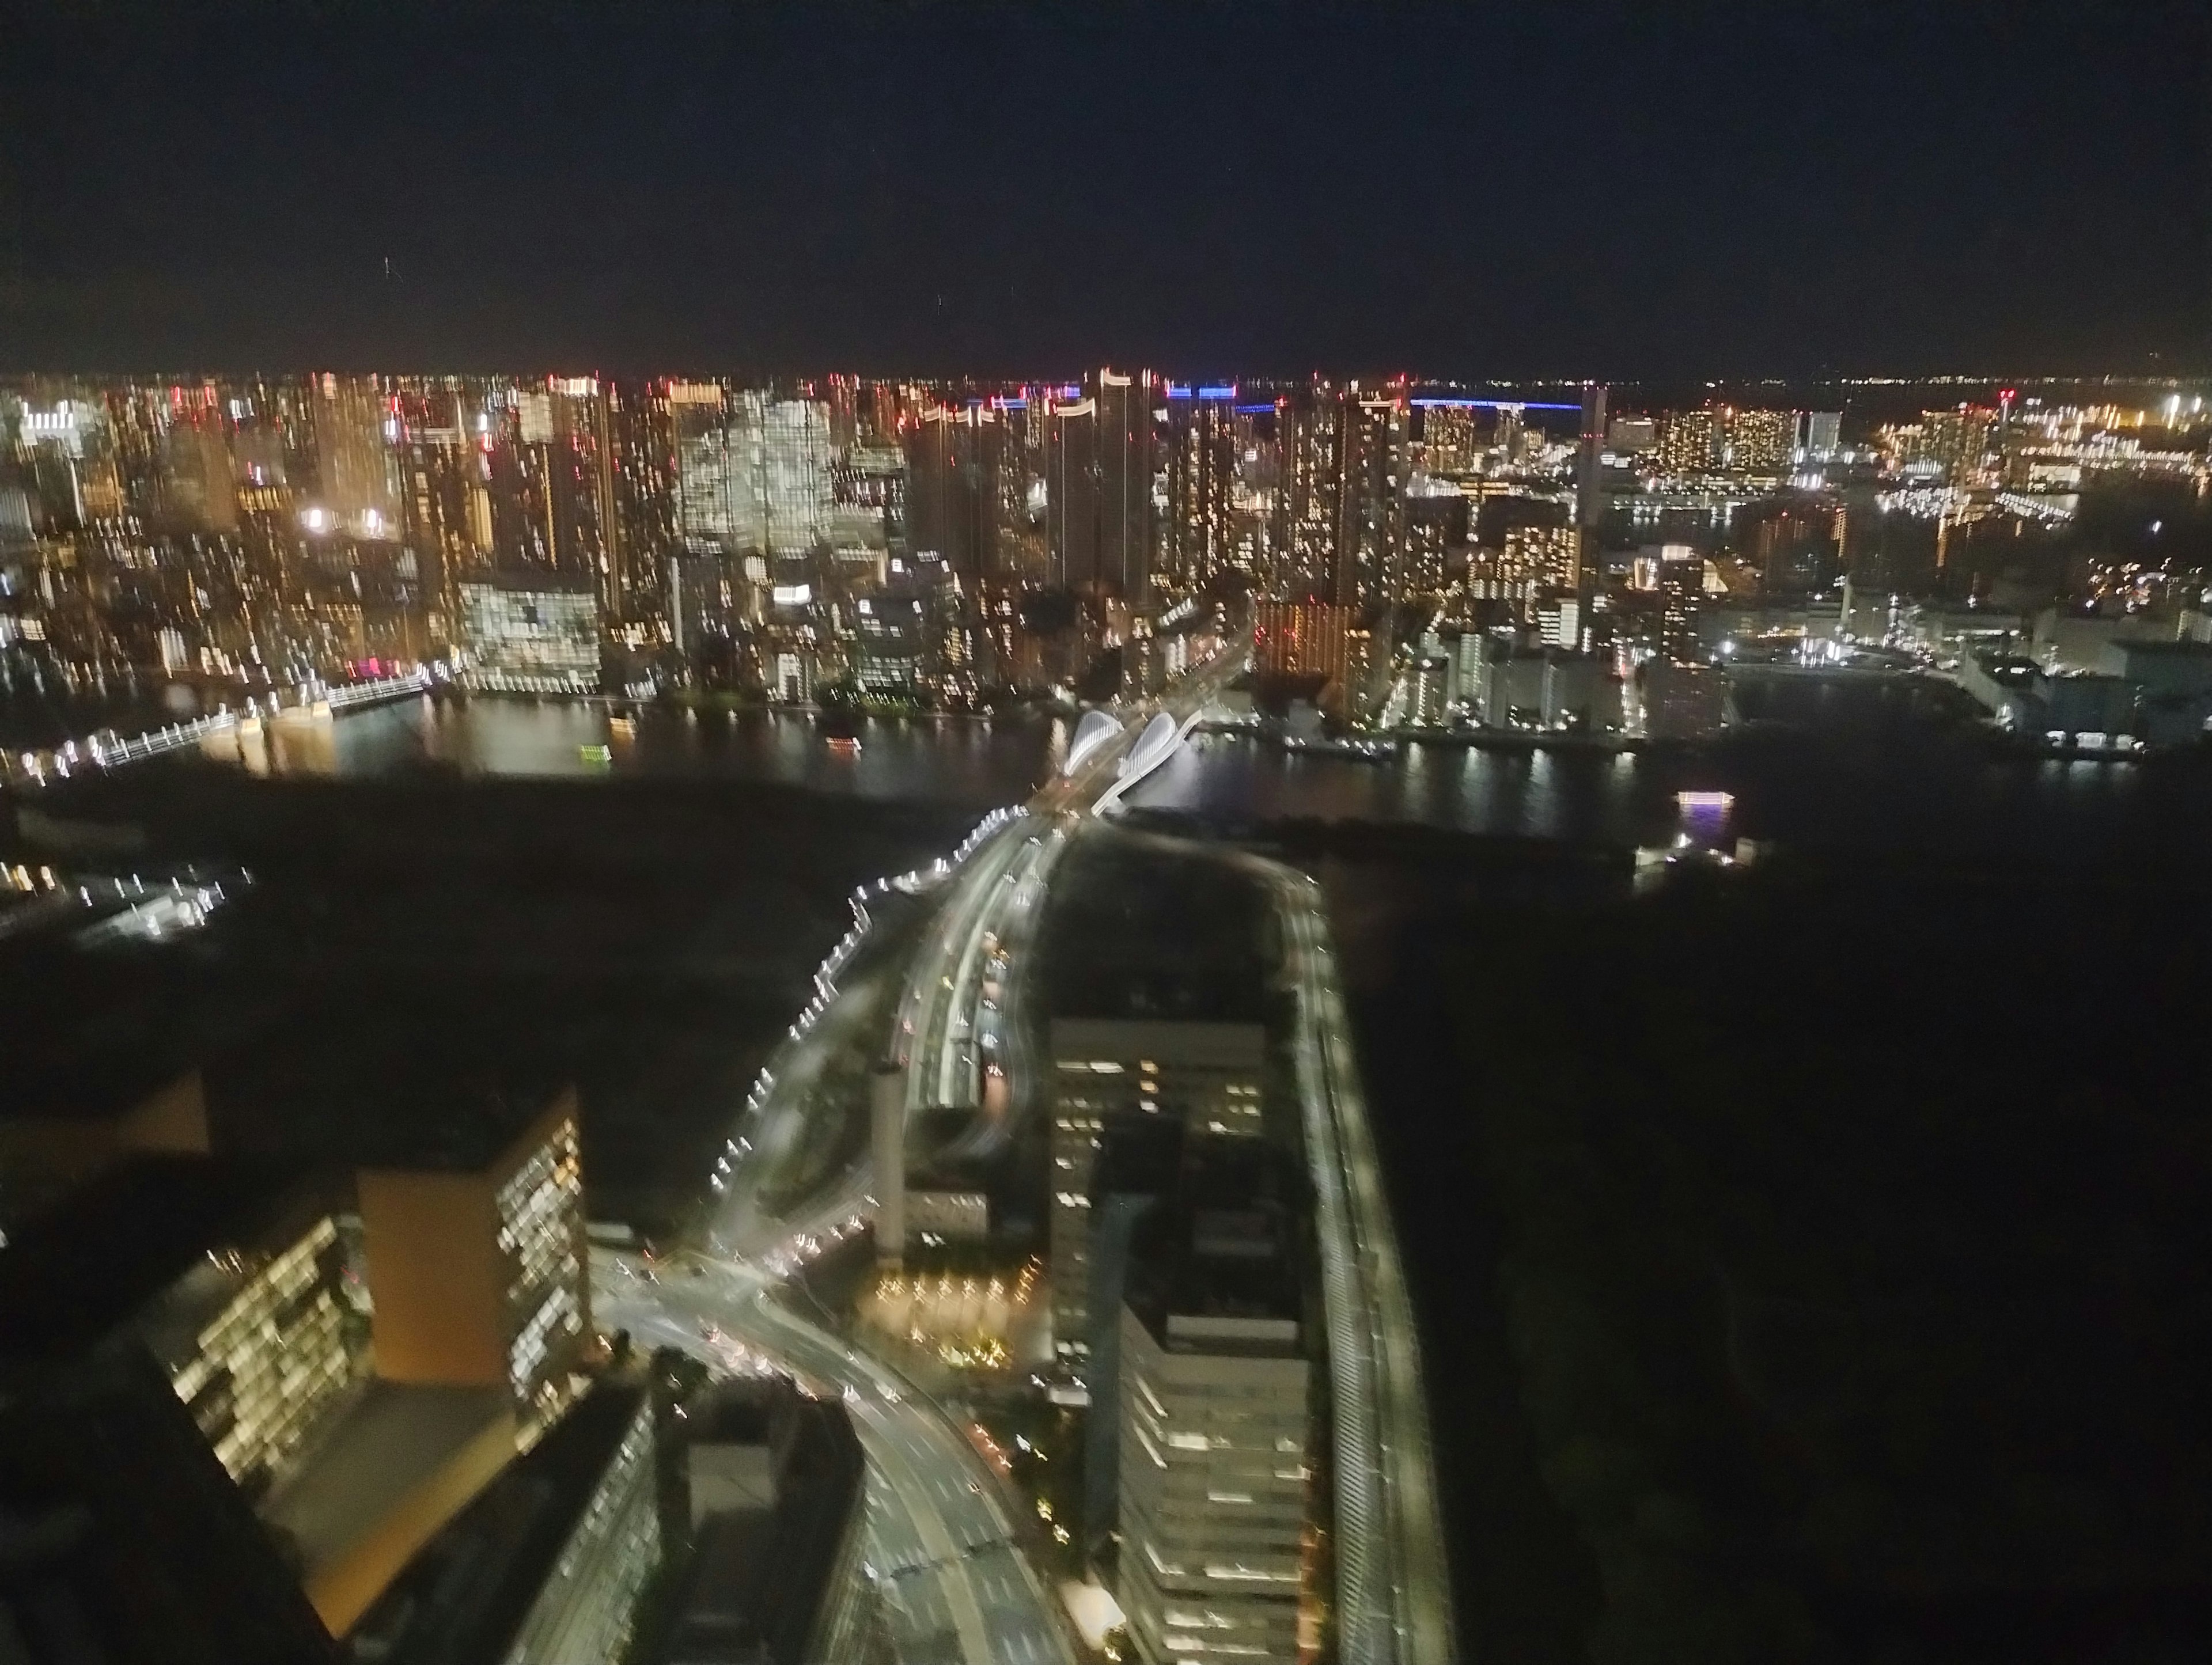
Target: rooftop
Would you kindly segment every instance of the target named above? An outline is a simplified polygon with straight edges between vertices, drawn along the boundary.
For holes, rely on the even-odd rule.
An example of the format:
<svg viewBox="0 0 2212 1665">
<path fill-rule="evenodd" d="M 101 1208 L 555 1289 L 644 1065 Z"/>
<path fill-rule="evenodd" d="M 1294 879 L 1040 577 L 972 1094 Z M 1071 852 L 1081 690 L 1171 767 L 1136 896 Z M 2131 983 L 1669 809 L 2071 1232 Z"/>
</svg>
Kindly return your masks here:
<svg viewBox="0 0 2212 1665">
<path fill-rule="evenodd" d="M 394 1665 L 469 1665 L 501 1658 L 532 1609 L 644 1401 L 645 1389 L 633 1381 L 612 1377 L 601 1379 L 530 1453 L 514 1461 L 417 1554 L 350 1633 L 356 1657 L 370 1656 L 362 1644 L 374 1644 L 374 1656 Z"/>
<path fill-rule="evenodd" d="M 1174 1192 L 1140 1221 L 1132 1242 L 1127 1299 L 1128 1305 L 1168 1351 L 1278 1354 L 1297 1352 L 1304 1310 L 1298 1275 L 1298 1199 L 1289 1159 L 1257 1140 L 1225 1147 L 1210 1141 L 1189 1147 Z"/>
</svg>

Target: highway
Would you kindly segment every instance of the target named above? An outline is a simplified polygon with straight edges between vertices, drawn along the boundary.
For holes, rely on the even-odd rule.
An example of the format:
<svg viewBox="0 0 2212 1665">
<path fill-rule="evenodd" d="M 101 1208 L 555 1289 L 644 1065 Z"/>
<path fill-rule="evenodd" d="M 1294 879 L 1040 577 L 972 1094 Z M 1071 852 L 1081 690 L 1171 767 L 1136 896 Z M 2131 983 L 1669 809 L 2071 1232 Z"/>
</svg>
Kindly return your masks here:
<svg viewBox="0 0 2212 1665">
<path fill-rule="evenodd" d="M 778 1303 L 762 1268 L 696 1256 L 663 1261 L 650 1284 L 637 1261 L 600 1250 L 593 1255 L 595 1316 L 605 1328 L 628 1328 L 639 1346 L 674 1346 L 722 1370 L 775 1367 L 788 1370 L 813 1392 L 842 1396 L 870 1460 L 865 1562 L 872 1589 L 882 1599 L 890 1640 L 902 1665 L 1072 1665 L 1073 1656 L 1042 1584 L 1018 1549 L 993 1474 L 945 1411 L 864 1352 Z"/>
<path fill-rule="evenodd" d="M 1334 1401 L 1339 1638 L 1341 1659 L 1362 1665 L 1443 1665 L 1455 1656 L 1453 1614 L 1417 1328 L 1367 1115 L 1319 885 L 1304 873 L 1254 856 L 1234 858 L 1269 887 L 1285 928 L 1286 969 L 1297 1012 L 1294 1052 L 1301 1115 L 1316 1193 Z"/>
<path fill-rule="evenodd" d="M 881 1027 L 893 970 L 881 969 L 841 988 L 829 975 L 771 1060 L 715 1164 L 702 1248 L 670 1257 L 650 1279 L 638 1264 L 605 1250 L 593 1254 L 595 1316 L 605 1328 L 627 1328 L 641 1346 L 674 1345 L 724 1367 L 781 1367 L 847 1402 L 870 1458 L 869 1565 L 902 1665 L 1073 1665 L 1074 1651 L 1052 1600 L 1017 1547 L 992 1474 L 951 1415 L 884 1364 L 775 1299 L 775 1288 L 805 1261 L 860 1232 L 872 1210 L 871 1160 L 864 1154 L 798 1206 L 772 1213 L 762 1205 L 763 1185 L 804 1136 L 809 1115 L 865 1113 L 865 1107 L 827 1104 L 816 1089 L 838 1058 L 895 1056 L 906 1066 L 908 1114 L 941 1105 L 979 1112 L 957 1148 L 985 1149 L 1036 1093 L 1025 1024 L 1018 1006 L 1036 915 L 1072 824 L 1110 790 L 1139 724 L 1129 720 L 1118 734 L 1042 786 L 1027 809 L 996 815 L 914 888 L 945 890 L 895 992 L 888 1036 Z M 1182 728 L 1244 663 L 1234 648 L 1191 673 L 1164 703 Z M 865 888 L 855 897 L 856 930 L 866 930 Z M 1003 1096 L 985 1089 L 994 1066 L 1006 1079 Z"/>
</svg>

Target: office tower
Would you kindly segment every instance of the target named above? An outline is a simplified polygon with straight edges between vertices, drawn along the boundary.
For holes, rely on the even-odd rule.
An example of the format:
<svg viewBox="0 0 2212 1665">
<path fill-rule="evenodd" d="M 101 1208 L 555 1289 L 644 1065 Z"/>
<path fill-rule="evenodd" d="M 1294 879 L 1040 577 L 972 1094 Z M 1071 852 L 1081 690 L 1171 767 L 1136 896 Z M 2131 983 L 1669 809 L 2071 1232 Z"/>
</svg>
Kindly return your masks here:
<svg viewBox="0 0 2212 1665">
<path fill-rule="evenodd" d="M 366 1168 L 359 1176 L 360 1207 L 369 1280 L 375 1297 L 374 1335 L 379 1374 L 395 1382 L 493 1388 L 503 1392 L 527 1439 L 558 1415 L 573 1397 L 590 1323 L 581 1177 L 574 1096 L 572 1090 L 554 1095 L 520 1132 L 495 1148 L 479 1139 L 453 1147 L 446 1164 Z"/>
<path fill-rule="evenodd" d="M 1164 582 L 1181 593 L 1201 587 L 1231 562 L 1237 453 L 1233 386 L 1205 384 L 1196 387 L 1168 386 L 1165 400 L 1166 518 L 1163 532 L 1161 562 Z"/>
<path fill-rule="evenodd" d="M 1150 600 L 1154 547 L 1153 503 L 1156 445 L 1152 412 L 1152 380 L 1149 374 L 1121 374 L 1103 368 L 1094 377 L 1099 474 L 1098 580 L 1103 591 L 1140 609 Z"/>
<path fill-rule="evenodd" d="M 1138 1228 L 1130 1249 L 1129 1291 L 1121 1313 L 1118 1597 L 1139 1654 L 1152 1665 L 1193 1660 L 1297 1661 L 1308 1489 L 1309 1374 L 1288 1210 L 1273 1197 L 1207 1194 L 1218 1188 L 1188 1182 L 1172 1203 L 1163 1203 Z"/>
<path fill-rule="evenodd" d="M 927 408 L 906 437 L 908 547 L 915 556 L 938 556 L 967 587 L 1001 576 L 1000 529 L 1006 505 L 1002 477 L 1007 447 L 1006 422 L 1000 410 L 972 403 L 963 408 L 938 405 Z"/>
<path fill-rule="evenodd" d="M 1711 468 L 1717 455 L 1718 428 L 1715 411 L 1708 407 L 1667 413 L 1662 420 L 1657 459 L 1663 471 L 1680 475 L 1701 473 Z"/>
<path fill-rule="evenodd" d="M 826 407 L 811 399 L 776 399 L 766 392 L 750 390 L 733 395 L 728 411 L 726 479 L 735 542 L 740 550 L 772 557 L 809 556 L 827 544 L 830 498 L 831 442 Z"/>
<path fill-rule="evenodd" d="M 1755 472 L 1777 473 L 1785 470 L 1790 459 L 1796 426 L 1794 413 L 1782 410 L 1746 410 L 1726 411 L 1725 452 L 1729 466 Z"/>
<path fill-rule="evenodd" d="M 1164 1115 L 1178 1118 L 1195 1138 L 1256 1138 L 1261 1131 L 1264 1032 L 1258 1024 L 1096 1018 L 1054 1018 L 1050 1039 L 1054 1073 L 1050 1265 L 1055 1356 L 1078 1370 L 1088 1354 L 1091 1181 L 1105 1130 L 1115 1120 Z"/>
<path fill-rule="evenodd" d="M 329 1665 L 334 1657 L 328 1634 L 272 1542 L 151 1360 L 132 1342 L 79 1344 L 50 1324 L 27 1325 L 9 1299 L 0 1370 L 0 1503 L 11 1527 L 6 1578 L 0 1585 L 0 1614 L 21 1656 L 33 1660 L 98 1659 L 120 1665 Z M 58 1266 L 47 1269 L 67 1286 L 82 1275 Z M 65 1349 L 69 1357 L 43 1356 L 50 1346 Z"/>
<path fill-rule="evenodd" d="M 320 505 L 338 524 L 374 536 L 386 535 L 398 522 L 398 501 L 385 427 L 387 411 L 381 389 L 374 378 L 341 377 L 326 372 L 314 380 L 313 422 L 319 466 Z"/>
<path fill-rule="evenodd" d="M 1831 459 L 1840 449 L 1840 412 L 1805 411 L 1797 413 L 1796 460 L 1820 462 Z"/>
<path fill-rule="evenodd" d="M 595 377 L 549 377 L 544 398 L 550 420 L 543 455 L 552 568 L 569 582 L 590 586 L 598 596 L 603 617 L 617 617 L 619 609 L 614 568 L 613 461 L 609 437 L 607 402 Z"/>
<path fill-rule="evenodd" d="M 1048 544 L 1050 575 L 1054 586 L 1091 592 L 1101 583 L 1102 472 L 1099 458 L 1099 407 L 1096 398 L 1055 399 L 1048 414 L 1046 471 Z"/>
<path fill-rule="evenodd" d="M 1584 388 L 1582 402 L 1577 465 L 1575 550 L 1571 570 L 1552 581 L 1587 591 L 1595 588 L 1601 572 L 1600 542 L 1606 507 L 1601 459 L 1607 432 L 1607 388 L 1594 382 Z"/>
<path fill-rule="evenodd" d="M 395 396 L 401 410 L 395 454 L 401 481 L 402 537 L 420 563 L 424 592 L 433 598 L 439 626 L 449 643 L 459 631 L 459 582 L 488 570 L 492 548 L 484 459 L 466 426 L 458 391 L 440 388 L 404 390 Z"/>
</svg>

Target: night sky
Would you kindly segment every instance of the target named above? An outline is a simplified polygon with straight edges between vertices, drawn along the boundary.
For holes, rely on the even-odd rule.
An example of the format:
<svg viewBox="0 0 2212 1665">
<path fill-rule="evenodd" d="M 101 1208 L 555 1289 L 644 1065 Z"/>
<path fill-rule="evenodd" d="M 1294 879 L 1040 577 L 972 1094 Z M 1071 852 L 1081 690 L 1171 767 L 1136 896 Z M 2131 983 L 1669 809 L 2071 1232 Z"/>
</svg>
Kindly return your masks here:
<svg viewBox="0 0 2212 1665">
<path fill-rule="evenodd" d="M 2212 12 L 2185 4 L 1412 5 L 574 4 L 0 3 L 0 368 L 517 368 L 1051 374 L 1105 360 L 1189 372 L 1650 376 L 1970 372 L 2200 372 L 2212 368 Z"/>
</svg>

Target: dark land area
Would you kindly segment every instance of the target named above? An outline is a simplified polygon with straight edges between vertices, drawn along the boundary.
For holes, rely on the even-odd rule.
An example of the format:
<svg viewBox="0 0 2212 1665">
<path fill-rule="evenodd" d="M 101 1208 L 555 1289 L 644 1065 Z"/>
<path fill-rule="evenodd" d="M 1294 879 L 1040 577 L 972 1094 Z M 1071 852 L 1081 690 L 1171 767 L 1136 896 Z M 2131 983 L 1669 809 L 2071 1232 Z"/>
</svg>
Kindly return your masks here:
<svg viewBox="0 0 2212 1665">
<path fill-rule="evenodd" d="M 2212 1628 L 2212 1231 L 2202 1206 L 2212 1150 L 2196 1054 L 2208 983 L 2203 888 L 2141 871 L 1788 854 L 1754 872 L 1701 875 L 1640 900 L 1597 867 L 1425 837 L 1400 846 L 1370 830 L 1364 848 L 1322 859 L 1418 1298 L 1458 1580 L 1462 1641 L 1472 1656 L 1534 1661 L 2146 1662 L 2197 1658 Z"/>
<path fill-rule="evenodd" d="M 5 1094 L 66 1092 L 88 1069 L 145 1084 L 202 1061 L 216 1137 L 258 1152 L 308 1161 L 355 1159 L 375 1149 L 392 1122 L 463 1113 L 471 1099 L 566 1081 L 580 1088 L 593 1214 L 659 1228 L 690 1202 L 755 1073 L 806 998 L 814 967 L 852 921 L 847 898 L 856 885 L 935 858 L 973 825 L 974 810 L 957 804 L 874 802 L 858 815 L 850 799 L 761 782 L 655 781 L 605 786 L 507 779 L 258 781 L 209 769 L 154 768 L 75 784 L 37 806 L 75 826 L 143 834 L 122 865 L 157 873 L 174 860 L 233 862 L 254 882 L 191 939 L 87 953 L 48 933 L 3 945 L 0 967 L 21 1034 Z M 85 863 L 112 871 L 112 851 Z"/>
</svg>

